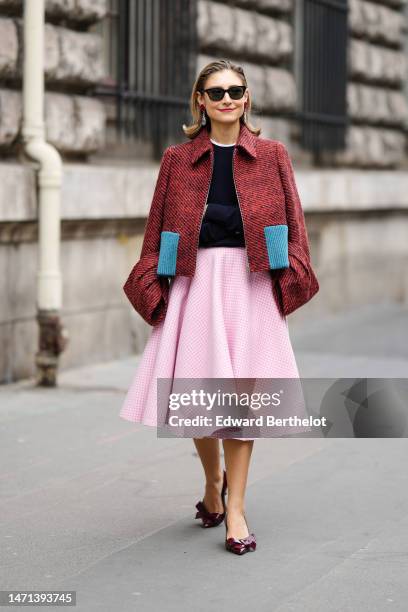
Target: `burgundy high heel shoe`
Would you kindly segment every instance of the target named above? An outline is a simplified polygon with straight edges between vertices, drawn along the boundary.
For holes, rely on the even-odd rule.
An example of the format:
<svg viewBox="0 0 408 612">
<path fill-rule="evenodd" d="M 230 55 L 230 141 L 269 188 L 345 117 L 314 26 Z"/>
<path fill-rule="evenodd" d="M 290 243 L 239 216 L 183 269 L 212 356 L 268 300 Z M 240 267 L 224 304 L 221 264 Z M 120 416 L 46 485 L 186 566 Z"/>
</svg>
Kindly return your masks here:
<svg viewBox="0 0 408 612">
<path fill-rule="evenodd" d="M 225 539 L 225 548 L 230 552 L 240 555 L 247 553 L 245 552 L 255 551 L 256 547 L 256 538 L 254 533 L 250 533 L 246 538 L 236 539 L 232 537 Z M 227 517 L 225 514 L 225 519 L 226 535 L 227 537 Z M 245 523 L 247 523 L 245 515 L 244 514 Z"/>
<path fill-rule="evenodd" d="M 197 512 L 195 518 L 195 519 L 200 518 L 202 519 L 202 527 L 205 528 L 213 527 L 217 526 L 222 523 L 225 517 L 225 496 L 227 488 L 227 479 L 226 472 L 224 469 L 223 474 L 223 484 L 221 493 L 221 497 L 223 505 L 224 511 L 221 513 L 214 512 L 214 513 L 209 512 L 202 501 L 199 501 L 196 505 Z"/>
</svg>

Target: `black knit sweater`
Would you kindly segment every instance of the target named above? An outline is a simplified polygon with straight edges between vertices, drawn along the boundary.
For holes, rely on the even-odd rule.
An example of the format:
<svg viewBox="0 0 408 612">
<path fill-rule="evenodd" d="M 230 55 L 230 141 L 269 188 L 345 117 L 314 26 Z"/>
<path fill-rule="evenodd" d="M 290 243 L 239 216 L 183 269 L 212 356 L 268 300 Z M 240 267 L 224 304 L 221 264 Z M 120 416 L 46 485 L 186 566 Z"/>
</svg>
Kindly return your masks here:
<svg viewBox="0 0 408 612">
<path fill-rule="evenodd" d="M 208 204 L 201 226 L 199 241 L 199 247 L 232 246 L 245 246 L 242 219 L 235 189 L 232 170 L 232 157 L 235 145 L 222 145 L 212 141 L 214 149 L 214 168 L 207 202 Z"/>
</svg>

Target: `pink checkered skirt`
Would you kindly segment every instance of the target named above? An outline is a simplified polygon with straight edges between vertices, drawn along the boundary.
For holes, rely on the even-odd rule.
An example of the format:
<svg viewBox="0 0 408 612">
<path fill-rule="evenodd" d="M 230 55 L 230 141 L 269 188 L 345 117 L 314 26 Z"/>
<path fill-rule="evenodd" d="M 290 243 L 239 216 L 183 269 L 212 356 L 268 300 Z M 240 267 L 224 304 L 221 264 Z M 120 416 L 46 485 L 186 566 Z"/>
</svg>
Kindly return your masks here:
<svg viewBox="0 0 408 612">
<path fill-rule="evenodd" d="M 289 334 L 286 318 L 280 313 L 272 287 L 272 278 L 268 271 L 250 272 L 247 266 L 246 247 L 212 247 L 198 249 L 195 273 L 193 277 L 177 276 L 172 278 L 169 289 L 169 298 L 166 316 L 159 324 L 153 327 L 120 411 L 120 417 L 126 420 L 157 427 L 157 378 L 298 378 L 299 374 Z M 255 438 L 238 438 L 242 440 L 250 440 Z"/>
</svg>

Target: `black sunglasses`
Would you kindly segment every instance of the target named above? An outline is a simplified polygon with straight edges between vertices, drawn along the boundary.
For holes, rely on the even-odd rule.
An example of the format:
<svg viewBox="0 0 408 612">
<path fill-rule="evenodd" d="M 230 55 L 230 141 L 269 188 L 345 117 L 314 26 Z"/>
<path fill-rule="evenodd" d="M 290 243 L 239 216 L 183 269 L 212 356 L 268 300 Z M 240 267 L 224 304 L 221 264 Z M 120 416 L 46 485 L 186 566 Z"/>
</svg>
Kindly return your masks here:
<svg viewBox="0 0 408 612">
<path fill-rule="evenodd" d="M 234 100 L 238 100 L 242 98 L 247 88 L 246 86 L 232 86 L 227 89 L 224 89 L 220 87 L 216 87 L 205 89 L 200 90 L 201 93 L 207 92 L 209 98 L 213 101 L 221 101 L 224 97 L 227 91 L 230 97 L 230 98 Z"/>
</svg>

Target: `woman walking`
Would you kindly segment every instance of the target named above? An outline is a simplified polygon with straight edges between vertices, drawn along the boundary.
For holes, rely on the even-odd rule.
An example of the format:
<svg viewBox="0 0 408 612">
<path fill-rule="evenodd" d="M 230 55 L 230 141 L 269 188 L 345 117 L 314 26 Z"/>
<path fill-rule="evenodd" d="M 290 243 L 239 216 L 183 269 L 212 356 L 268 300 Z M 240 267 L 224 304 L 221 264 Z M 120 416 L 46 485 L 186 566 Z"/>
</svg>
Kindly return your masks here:
<svg viewBox="0 0 408 612">
<path fill-rule="evenodd" d="M 286 316 L 307 302 L 317 293 L 319 286 L 311 265 L 307 231 L 288 153 L 283 143 L 259 137 L 260 131 L 249 122 L 251 98 L 243 68 L 227 60 L 219 60 L 204 66 L 194 83 L 190 105 L 194 123 L 183 127 L 188 142 L 169 146 L 164 152 L 146 228 L 140 257 L 123 288 L 134 307 L 153 328 L 119 415 L 126 420 L 157 426 L 157 378 L 298 378 L 299 374 L 289 335 Z M 256 548 L 255 534 L 249 530 L 245 514 L 245 494 L 254 438 L 231 437 L 221 430 L 212 435 L 193 438 L 206 477 L 204 498 L 196 504 L 196 516 L 207 529 L 225 522 L 226 531 L 225 546 L 228 551 L 241 555 Z M 222 469 L 219 442 L 222 438 L 226 471 Z"/>
</svg>

